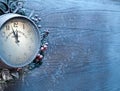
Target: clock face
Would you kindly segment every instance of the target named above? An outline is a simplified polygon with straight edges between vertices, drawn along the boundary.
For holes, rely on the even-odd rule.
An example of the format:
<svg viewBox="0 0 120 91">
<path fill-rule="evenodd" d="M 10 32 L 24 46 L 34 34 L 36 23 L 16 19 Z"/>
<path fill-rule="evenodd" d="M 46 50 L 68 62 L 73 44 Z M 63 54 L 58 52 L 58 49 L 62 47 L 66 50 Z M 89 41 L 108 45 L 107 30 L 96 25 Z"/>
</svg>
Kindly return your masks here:
<svg viewBox="0 0 120 91">
<path fill-rule="evenodd" d="M 35 56 L 37 53 L 40 45 L 39 32 L 37 28 L 34 23 L 29 20 L 29 19 L 22 17 L 15 17 L 17 18 L 13 18 L 9 20 L 5 23 L 3 25 L 1 28 L 0 33 L 0 55 L 3 62 L 5 62 L 8 66 L 17 67 L 21 67 L 26 65 L 30 63 L 35 57 Z"/>
</svg>

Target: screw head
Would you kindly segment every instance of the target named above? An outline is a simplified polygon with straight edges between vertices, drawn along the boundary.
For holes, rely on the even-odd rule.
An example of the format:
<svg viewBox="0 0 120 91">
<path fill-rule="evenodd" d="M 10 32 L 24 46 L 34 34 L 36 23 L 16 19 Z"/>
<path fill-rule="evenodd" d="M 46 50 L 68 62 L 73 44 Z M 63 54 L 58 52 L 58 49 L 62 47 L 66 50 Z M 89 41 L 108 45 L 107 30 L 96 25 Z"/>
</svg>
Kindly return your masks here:
<svg viewBox="0 0 120 91">
<path fill-rule="evenodd" d="M 30 18 L 33 20 L 36 18 L 32 17 Z"/>
<path fill-rule="evenodd" d="M 41 18 L 38 18 L 39 21 L 41 21 Z"/>
<path fill-rule="evenodd" d="M 38 18 L 38 15 L 36 13 L 35 18 Z"/>
<path fill-rule="evenodd" d="M 41 28 L 43 26 L 39 25 L 38 24 L 38 28 Z"/>
</svg>

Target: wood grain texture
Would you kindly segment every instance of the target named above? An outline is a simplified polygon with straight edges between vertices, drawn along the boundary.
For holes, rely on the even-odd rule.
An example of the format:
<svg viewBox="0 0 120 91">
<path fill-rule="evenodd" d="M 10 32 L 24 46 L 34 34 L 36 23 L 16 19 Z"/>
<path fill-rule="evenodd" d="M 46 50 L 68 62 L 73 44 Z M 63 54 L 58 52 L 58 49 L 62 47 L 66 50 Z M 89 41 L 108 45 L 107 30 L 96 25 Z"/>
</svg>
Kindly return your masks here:
<svg viewBox="0 0 120 91">
<path fill-rule="evenodd" d="M 119 85 L 120 75 L 119 71 L 120 57 L 119 58 L 120 52 L 120 15 L 120 2 L 117 0 L 80 0 L 59 0 L 61 1 L 53 0 L 32 0 L 26 2 L 26 8 L 29 13 L 33 8 L 40 15 L 42 19 L 41 23 L 42 27 L 42 30 L 46 29 L 50 29 L 49 42 L 49 48 L 46 54 L 43 65 L 38 69 L 29 74 L 25 78 L 24 82 L 18 82 L 13 86 L 10 85 L 9 88 L 6 88 L 6 91 L 120 91 Z"/>
</svg>

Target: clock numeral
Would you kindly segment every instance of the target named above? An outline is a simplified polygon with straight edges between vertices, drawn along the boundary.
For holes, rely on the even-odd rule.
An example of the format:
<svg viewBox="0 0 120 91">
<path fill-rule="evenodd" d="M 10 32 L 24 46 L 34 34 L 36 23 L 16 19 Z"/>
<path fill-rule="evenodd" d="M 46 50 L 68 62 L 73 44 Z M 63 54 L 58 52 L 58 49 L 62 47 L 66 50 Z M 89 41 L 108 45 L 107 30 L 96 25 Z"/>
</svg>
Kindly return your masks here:
<svg viewBox="0 0 120 91">
<path fill-rule="evenodd" d="M 18 56 L 16 59 L 17 61 L 21 61 L 21 57 Z"/>
<path fill-rule="evenodd" d="M 32 31 L 29 30 L 27 31 L 30 36 L 32 32 Z"/>
<path fill-rule="evenodd" d="M 34 51 L 34 47 L 32 45 L 28 47 L 28 50 L 29 52 Z"/>
<path fill-rule="evenodd" d="M 8 57 L 10 61 L 12 56 L 10 54 L 9 53 Z"/>
<path fill-rule="evenodd" d="M 10 30 L 10 26 L 8 25 L 6 25 L 6 30 Z"/>
<path fill-rule="evenodd" d="M 24 55 L 23 59 L 26 60 L 27 58 L 27 54 L 25 52 Z"/>
<path fill-rule="evenodd" d="M 1 36 L 4 37 L 5 37 L 5 32 L 1 32 Z"/>
<path fill-rule="evenodd" d="M 32 47 L 30 46 L 28 47 L 30 51 L 32 51 Z"/>
<path fill-rule="evenodd" d="M 25 29 L 25 25 L 23 23 L 23 29 Z"/>
<path fill-rule="evenodd" d="M 31 36 L 30 40 L 33 41 L 33 38 Z"/>
<path fill-rule="evenodd" d="M 14 23 L 14 27 L 18 27 L 18 22 L 14 22 L 13 25 Z"/>
</svg>

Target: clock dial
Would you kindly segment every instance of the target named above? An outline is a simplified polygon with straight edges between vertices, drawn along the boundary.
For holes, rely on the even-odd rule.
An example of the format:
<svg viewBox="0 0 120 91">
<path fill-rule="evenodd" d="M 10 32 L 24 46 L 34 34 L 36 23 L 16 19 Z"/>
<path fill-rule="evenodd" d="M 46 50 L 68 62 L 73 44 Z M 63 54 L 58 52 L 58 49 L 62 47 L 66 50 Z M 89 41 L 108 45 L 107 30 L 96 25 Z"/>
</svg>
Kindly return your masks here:
<svg viewBox="0 0 120 91">
<path fill-rule="evenodd" d="M 38 29 L 36 27 L 33 22 L 32 23 L 29 19 L 22 17 L 16 17 L 18 18 L 13 18 L 9 20 L 5 23 L 4 24 L 1 28 L 0 33 L 0 41 L 1 43 L 0 48 L 0 52 L 2 60 L 8 65 L 13 67 L 17 67 L 24 66 L 32 61 L 36 54 L 37 54 L 40 44 L 39 42 L 40 42 Z"/>
</svg>

